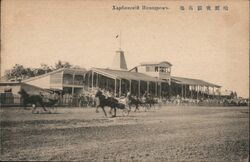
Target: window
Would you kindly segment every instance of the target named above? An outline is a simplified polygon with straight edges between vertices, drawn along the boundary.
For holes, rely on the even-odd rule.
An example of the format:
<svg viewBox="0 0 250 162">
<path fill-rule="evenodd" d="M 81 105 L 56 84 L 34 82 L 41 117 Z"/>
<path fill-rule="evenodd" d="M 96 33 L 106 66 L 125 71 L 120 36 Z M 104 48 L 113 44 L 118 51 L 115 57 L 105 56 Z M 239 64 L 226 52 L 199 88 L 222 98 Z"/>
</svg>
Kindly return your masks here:
<svg viewBox="0 0 250 162">
<path fill-rule="evenodd" d="M 158 72 L 158 67 L 155 67 L 155 72 Z"/>
<path fill-rule="evenodd" d="M 166 72 L 166 68 L 164 67 L 160 67 L 160 72 Z"/>
<path fill-rule="evenodd" d="M 167 72 L 170 73 L 171 71 L 171 69 L 169 68 L 167 68 Z"/>
</svg>

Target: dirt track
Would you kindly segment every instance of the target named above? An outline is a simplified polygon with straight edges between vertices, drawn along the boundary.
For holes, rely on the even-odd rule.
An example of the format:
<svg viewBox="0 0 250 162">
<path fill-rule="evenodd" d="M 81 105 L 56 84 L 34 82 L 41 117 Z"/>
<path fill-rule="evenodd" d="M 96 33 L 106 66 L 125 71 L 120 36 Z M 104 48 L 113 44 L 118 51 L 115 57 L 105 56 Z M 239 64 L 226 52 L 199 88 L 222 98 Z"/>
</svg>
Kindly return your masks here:
<svg viewBox="0 0 250 162">
<path fill-rule="evenodd" d="M 107 161 L 210 161 L 246 161 L 249 157 L 249 109 L 246 107 L 233 107 L 229 108 L 215 107 L 161 107 L 161 109 L 153 110 L 146 112 L 132 113 L 127 117 L 122 117 L 119 110 L 117 118 L 105 118 L 102 112 L 96 114 L 94 109 L 64 108 L 58 109 L 58 114 L 31 114 L 30 111 L 11 108 L 5 108 L 1 109 L 1 160 L 56 160 Z"/>
</svg>

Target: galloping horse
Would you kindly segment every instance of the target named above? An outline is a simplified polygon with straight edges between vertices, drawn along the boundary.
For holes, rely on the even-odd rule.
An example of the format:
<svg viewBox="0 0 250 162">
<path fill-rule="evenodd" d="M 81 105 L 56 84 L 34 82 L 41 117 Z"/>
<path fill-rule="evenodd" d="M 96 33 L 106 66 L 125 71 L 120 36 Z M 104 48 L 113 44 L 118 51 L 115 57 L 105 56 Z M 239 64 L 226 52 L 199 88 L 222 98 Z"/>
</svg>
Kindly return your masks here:
<svg viewBox="0 0 250 162">
<path fill-rule="evenodd" d="M 20 94 L 23 100 L 24 109 L 25 108 L 26 108 L 28 104 L 35 105 L 35 106 L 32 112 L 35 110 L 38 105 L 39 105 L 44 109 L 42 110 L 46 111 L 48 110 L 44 107 L 46 106 L 50 107 L 55 105 L 58 101 L 58 99 L 48 99 L 48 102 L 44 102 L 44 100 L 42 96 L 38 95 L 30 95 L 23 89 L 21 89 L 18 93 Z"/>
<path fill-rule="evenodd" d="M 118 105 L 118 101 L 115 99 L 110 97 L 106 98 L 102 93 L 102 92 L 98 90 L 95 96 L 96 97 L 100 98 L 99 99 L 99 105 L 97 105 L 96 110 L 96 112 L 98 112 L 98 108 L 101 107 L 105 115 L 106 116 L 107 116 L 106 112 L 104 108 L 106 106 L 110 107 L 111 108 L 110 113 L 110 115 L 113 108 L 114 112 L 114 115 L 111 116 L 114 117 L 116 116 L 116 106 Z"/>
<path fill-rule="evenodd" d="M 134 104 L 135 108 L 134 112 L 136 112 L 136 110 L 139 110 L 139 105 L 143 106 L 143 103 L 137 98 L 135 98 L 131 96 L 129 96 L 128 99 L 128 105 L 130 110 L 132 105 L 133 106 Z"/>
<path fill-rule="evenodd" d="M 140 101 L 140 105 L 141 105 L 146 108 L 148 109 L 152 107 L 152 105 L 155 109 L 155 104 L 157 103 L 152 97 L 148 96 L 143 96 L 143 98 L 141 100 L 137 99 Z"/>
<path fill-rule="evenodd" d="M 158 103 L 151 97 L 147 97 L 145 103 L 146 104 L 148 104 L 151 109 L 151 105 L 152 106 L 155 108 L 155 104 Z"/>
<path fill-rule="evenodd" d="M 117 108 L 122 109 L 126 109 L 126 106 L 123 104 L 118 102 L 118 100 L 112 97 L 110 97 L 106 98 L 102 93 L 102 92 L 98 90 L 95 96 L 96 97 L 100 98 L 99 99 L 99 105 L 97 105 L 96 110 L 96 112 L 98 112 L 98 108 L 101 107 L 105 115 L 106 116 L 107 116 L 106 112 L 104 108 L 106 106 L 107 106 L 111 108 L 110 111 L 110 115 L 112 112 L 113 109 L 114 111 L 114 115 L 112 115 L 112 117 L 116 117 L 116 110 Z M 129 112 L 128 110 L 127 115 Z"/>
</svg>

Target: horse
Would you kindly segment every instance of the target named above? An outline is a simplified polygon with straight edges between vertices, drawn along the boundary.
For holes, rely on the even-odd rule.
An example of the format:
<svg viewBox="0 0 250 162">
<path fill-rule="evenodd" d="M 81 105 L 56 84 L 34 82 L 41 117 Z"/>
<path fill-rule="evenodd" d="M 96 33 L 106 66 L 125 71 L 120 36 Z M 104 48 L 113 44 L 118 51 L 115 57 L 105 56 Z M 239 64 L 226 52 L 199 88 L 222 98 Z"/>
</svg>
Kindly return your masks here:
<svg viewBox="0 0 250 162">
<path fill-rule="evenodd" d="M 143 102 L 142 102 L 137 98 L 135 98 L 131 96 L 129 96 L 128 99 L 128 105 L 130 110 L 132 105 L 133 106 L 134 104 L 135 108 L 134 112 L 136 112 L 136 110 L 139 110 L 139 105 L 143 106 Z"/>
<path fill-rule="evenodd" d="M 58 102 L 60 100 L 56 99 L 52 99 L 50 98 L 49 97 L 48 102 L 44 102 L 44 106 L 48 107 L 52 107 L 51 108 L 53 107 L 56 111 L 55 106 Z M 36 107 L 32 110 L 34 111 L 36 108 Z"/>
<path fill-rule="evenodd" d="M 99 105 L 97 105 L 96 110 L 96 112 L 98 112 L 98 108 L 101 107 L 103 111 L 105 116 L 107 116 L 106 112 L 104 108 L 106 106 L 110 107 L 111 108 L 110 110 L 110 114 L 112 114 L 112 110 L 114 110 L 114 115 L 112 115 L 112 117 L 116 117 L 116 110 L 117 108 L 122 109 L 126 109 L 125 105 L 121 103 L 118 102 L 118 100 L 112 97 L 110 97 L 106 98 L 102 93 L 101 91 L 97 91 L 96 95 L 94 96 L 98 98 L 99 98 Z"/>
<path fill-rule="evenodd" d="M 148 96 L 144 98 L 145 99 L 140 102 L 142 102 L 142 106 L 143 104 L 146 108 L 147 106 L 147 109 L 151 108 L 153 106 L 155 109 L 155 104 L 157 103 L 152 97 Z"/>
<path fill-rule="evenodd" d="M 28 104 L 35 105 L 34 109 L 31 111 L 34 112 L 34 111 L 39 104 L 43 109 L 45 111 L 47 111 L 46 107 L 44 106 L 46 106 L 50 107 L 55 105 L 58 101 L 58 99 L 48 99 L 48 102 L 44 102 L 43 97 L 40 95 L 30 95 L 23 89 L 21 89 L 18 93 L 20 94 L 23 100 L 24 109 L 26 109 L 26 108 Z"/>
<path fill-rule="evenodd" d="M 110 97 L 106 98 L 102 93 L 101 91 L 97 91 L 96 95 L 94 96 L 98 98 L 99 98 L 99 105 L 97 105 L 96 110 L 96 112 L 98 112 L 98 108 L 101 107 L 103 111 L 105 116 L 107 116 L 106 112 L 104 108 L 106 106 L 110 107 L 111 108 L 110 111 L 110 115 L 113 108 L 114 110 L 114 115 L 111 116 L 114 117 L 116 116 L 116 105 L 118 102 L 117 100 Z"/>
<path fill-rule="evenodd" d="M 146 101 L 147 105 L 148 103 L 151 108 L 152 105 L 155 109 L 155 105 L 157 102 L 153 99 L 155 98 L 147 98 Z"/>
<path fill-rule="evenodd" d="M 135 106 L 135 108 L 134 112 L 138 111 L 137 110 L 139 111 L 139 106 L 146 107 L 148 108 L 152 106 L 155 107 L 154 104 L 155 106 L 156 102 L 153 98 L 149 97 L 147 97 L 143 100 L 140 100 L 137 96 L 136 98 L 131 96 L 130 94 L 127 98 L 128 98 L 128 100 L 127 104 L 130 110 L 131 110 L 131 107 L 134 106 Z"/>
</svg>

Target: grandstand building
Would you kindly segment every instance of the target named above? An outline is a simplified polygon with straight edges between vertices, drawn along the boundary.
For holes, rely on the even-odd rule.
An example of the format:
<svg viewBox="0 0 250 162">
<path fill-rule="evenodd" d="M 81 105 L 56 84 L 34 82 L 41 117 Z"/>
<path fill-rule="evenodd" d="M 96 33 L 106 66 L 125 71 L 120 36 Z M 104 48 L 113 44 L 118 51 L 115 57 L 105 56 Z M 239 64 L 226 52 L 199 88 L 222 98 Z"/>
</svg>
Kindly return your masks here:
<svg viewBox="0 0 250 162">
<path fill-rule="evenodd" d="M 96 88 L 101 88 L 112 92 L 117 97 L 126 95 L 127 92 L 131 92 L 132 95 L 140 97 L 146 93 L 156 97 L 164 97 L 179 96 L 183 98 L 205 98 L 220 95 L 220 86 L 203 80 L 187 78 L 172 76 L 171 72 L 172 64 L 166 61 L 142 63 L 130 70 L 127 69 L 127 64 L 125 58 L 124 51 L 118 50 L 115 55 L 112 66 L 109 68 L 92 68 L 87 71 L 86 69 L 63 68 L 38 76 L 23 80 L 22 83 L 45 89 L 62 92 L 62 94 L 78 95 L 83 93 L 86 91 L 90 91 Z"/>
<path fill-rule="evenodd" d="M 48 89 L 56 91 L 63 91 L 64 93 L 73 94 L 79 94 L 83 92 L 84 86 L 84 81 L 86 70 L 84 69 L 64 68 L 62 68 L 57 70 L 38 76 L 23 80 L 22 82 L 28 84 L 40 87 L 44 89 Z"/>
<path fill-rule="evenodd" d="M 166 61 L 161 62 L 157 63 L 158 62 L 142 63 L 135 67 L 130 70 L 127 70 L 127 65 L 125 59 L 124 53 L 122 50 L 118 50 L 114 58 L 113 64 L 110 69 L 108 68 L 105 69 L 101 68 L 92 68 L 86 73 L 85 78 L 85 82 L 87 87 L 93 88 L 102 88 L 113 92 L 117 96 L 125 95 L 127 91 L 132 93 L 131 94 L 139 97 L 146 92 L 156 97 L 164 97 L 179 96 L 183 98 L 202 98 L 213 97 L 220 94 L 220 90 L 221 86 L 201 80 L 188 78 L 178 77 L 172 76 L 171 73 L 172 64 Z"/>
</svg>

